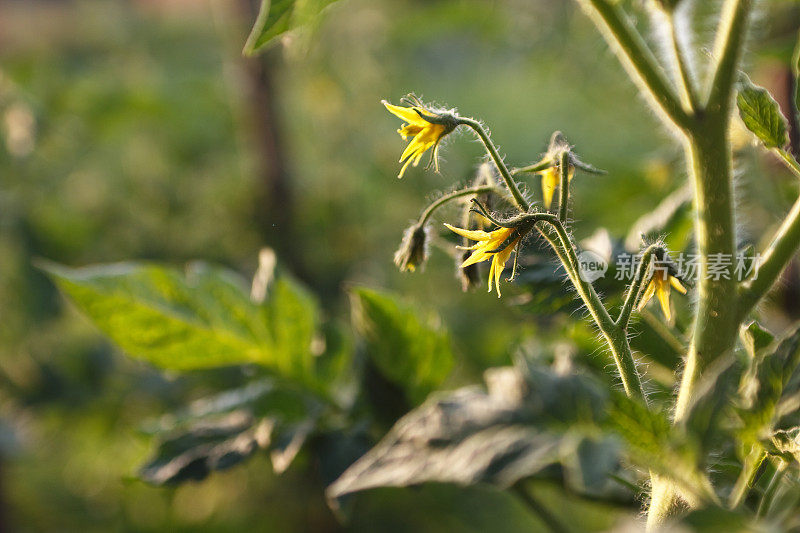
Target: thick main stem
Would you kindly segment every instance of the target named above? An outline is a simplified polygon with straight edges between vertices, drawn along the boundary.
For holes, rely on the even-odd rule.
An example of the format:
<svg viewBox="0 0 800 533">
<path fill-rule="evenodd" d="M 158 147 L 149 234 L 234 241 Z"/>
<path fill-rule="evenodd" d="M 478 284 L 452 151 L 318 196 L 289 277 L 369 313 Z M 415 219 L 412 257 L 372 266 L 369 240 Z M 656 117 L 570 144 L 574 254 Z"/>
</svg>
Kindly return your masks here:
<svg viewBox="0 0 800 533">
<path fill-rule="evenodd" d="M 733 189 L 729 140 L 726 133 L 728 120 L 715 118 L 692 134 L 688 148 L 689 170 L 695 186 L 696 236 L 700 262 L 698 286 L 698 305 L 693 331 L 693 339 L 689 352 L 675 411 L 675 420 L 683 419 L 697 379 L 704 369 L 733 346 L 737 331 L 737 304 L 736 283 L 731 266 L 722 275 L 718 275 L 710 268 L 721 261 L 731 264 L 736 252 Z"/>
<path fill-rule="evenodd" d="M 732 268 L 718 277 L 711 266 L 721 260 L 730 263 L 735 255 L 735 235 L 732 172 L 726 117 L 707 115 L 688 136 L 686 148 L 690 175 L 694 183 L 696 218 L 695 222 L 697 246 L 700 257 L 697 306 L 693 328 L 693 338 L 687 357 L 674 414 L 675 421 L 680 422 L 687 414 L 687 410 L 702 373 L 711 363 L 731 349 L 735 341 L 737 329 L 737 293 Z M 669 480 L 653 477 L 651 501 L 647 522 L 648 529 L 653 529 L 683 508 L 684 502 L 675 486 Z"/>
</svg>

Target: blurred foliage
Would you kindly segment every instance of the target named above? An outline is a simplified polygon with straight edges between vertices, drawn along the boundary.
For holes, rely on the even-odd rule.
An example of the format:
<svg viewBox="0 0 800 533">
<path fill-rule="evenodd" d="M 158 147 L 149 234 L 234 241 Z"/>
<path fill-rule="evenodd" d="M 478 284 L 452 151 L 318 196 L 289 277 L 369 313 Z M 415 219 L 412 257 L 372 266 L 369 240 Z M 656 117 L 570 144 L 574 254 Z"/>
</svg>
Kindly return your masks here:
<svg viewBox="0 0 800 533">
<path fill-rule="evenodd" d="M 313 325 L 301 332 L 303 350 L 322 336 L 323 353 L 357 355 L 359 377 L 393 393 L 408 373 L 369 341 L 353 346 L 342 283 L 388 288 L 438 313 L 443 324 L 424 325 L 453 368 L 443 386 L 455 388 L 479 382 L 486 368 L 506 365 L 521 354 L 539 368 L 555 368 L 567 360 L 581 371 L 607 378 L 608 359 L 544 254 L 531 253 L 516 287 L 500 302 L 482 292 L 460 294 L 443 238 L 438 240 L 424 276 L 395 273 L 390 259 L 404 229 L 424 205 L 427 190 L 448 190 L 471 177 L 480 148 L 474 143 L 447 142 L 441 175 L 411 169 L 402 182 L 394 179 L 399 142 L 379 101 L 414 91 L 487 122 L 511 163 L 535 162 L 553 130 L 562 130 L 585 158 L 610 172 L 606 176 L 581 175 L 574 180 L 577 237 L 583 241 L 605 227 L 609 250 L 625 249 L 628 229 L 684 184 L 679 148 L 649 114 L 593 27 L 571 2 L 556 0 L 348 0 L 331 5 L 323 20 L 311 24 L 314 40 L 288 35 L 262 59 L 243 60 L 239 55 L 253 17 L 248 1 L 11 1 L 0 4 L 0 337 L 2 504 L 15 531 L 222 530 L 328 531 L 341 528 L 325 505 L 323 488 L 386 433 L 379 409 L 407 411 L 410 404 L 393 406 L 373 389 L 351 399 L 344 379 L 338 398 L 363 425 L 347 432 L 334 412 L 310 430 L 305 420 L 319 421 L 319 397 L 297 401 L 296 373 L 242 366 L 164 375 L 108 346 L 33 264 L 38 257 L 74 266 L 134 259 L 180 265 L 199 258 L 251 275 L 261 245 L 293 250 L 289 269 L 314 293 Z M 349 504 L 351 530 L 434 531 L 537 531 L 544 525 L 511 495 L 484 486 L 462 489 L 432 483 L 417 490 L 382 489 L 357 495 Z M 607 529 L 636 515 L 639 503 L 629 485 L 614 504 L 593 502 L 595 456 L 618 462 L 618 451 L 588 439 L 559 441 L 559 460 L 540 465 L 543 476 L 525 488 L 580 530 Z M 748 147 L 751 138 L 733 132 L 743 173 L 737 185 L 754 244 L 776 223 L 796 194 L 789 175 Z M 798 7 L 772 2 L 755 31 L 752 78 L 774 94 L 782 107 L 792 96 L 783 83 L 796 37 Z M 268 89 L 253 74 L 256 64 L 270 73 L 273 124 L 292 197 L 291 218 L 264 224 L 265 167 L 277 165 L 261 149 L 256 96 Z M 668 354 L 646 368 L 654 399 L 667 395 L 689 317 L 689 302 L 682 302 L 674 329 L 641 315 L 633 345 L 647 353 Z M 763 323 L 776 332 L 800 315 L 796 266 L 776 293 Z M 674 250 L 690 250 L 685 202 L 673 201 L 648 231 L 667 232 Z M 796 453 L 795 425 L 784 419 L 774 435 L 757 434 L 761 446 L 788 460 Z M 202 483 L 156 488 L 128 477 L 140 472 L 154 482 L 203 477 L 251 453 L 247 466 L 214 472 Z M 695 466 L 682 434 L 657 433 L 691 475 Z M 413 386 L 412 405 L 446 377 L 442 366 Z M 688 517 L 693 525 L 725 524 L 731 513 L 714 509 Z M 616 411 L 632 413 L 624 428 L 634 440 L 642 420 L 637 406 L 620 400 Z M 397 320 L 404 305 L 360 288 L 350 294 L 368 295 Z M 768 409 L 792 398 L 797 386 L 783 376 Z M 241 327 L 216 321 L 230 316 L 196 303 L 207 325 Z M 711 36 L 702 1 L 692 22 L 706 42 Z M 743 372 L 743 377 L 770 370 L 782 351 Z M 741 457 L 741 449 L 721 452 L 715 475 L 726 476 L 725 460 Z M 646 466 L 652 458 L 644 444 L 630 460 Z M 798 499 L 797 487 L 785 485 L 776 501 Z M 620 285 L 607 277 L 604 293 L 617 299 Z M 237 305 L 250 305 L 239 280 Z M 773 467 L 768 466 L 757 488 L 764 491 Z M 151 311 L 176 312 L 150 300 Z M 134 356 L 139 346 L 121 343 Z"/>
</svg>

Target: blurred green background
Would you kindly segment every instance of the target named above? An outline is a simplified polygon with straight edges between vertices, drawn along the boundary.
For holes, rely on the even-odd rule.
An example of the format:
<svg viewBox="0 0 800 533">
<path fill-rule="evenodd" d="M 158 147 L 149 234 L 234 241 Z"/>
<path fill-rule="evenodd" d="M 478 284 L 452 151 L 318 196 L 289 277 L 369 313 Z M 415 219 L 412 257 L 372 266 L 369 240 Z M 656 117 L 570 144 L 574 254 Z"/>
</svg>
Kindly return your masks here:
<svg viewBox="0 0 800 533">
<path fill-rule="evenodd" d="M 524 313 L 509 286 L 502 301 L 482 290 L 463 294 L 453 275 L 454 259 L 437 246 L 424 273 L 397 273 L 391 258 L 404 229 L 432 195 L 470 179 L 483 150 L 467 133 L 452 134 L 444 147 L 441 175 L 413 168 L 402 181 L 395 178 L 403 143 L 394 131 L 399 124 L 379 103 L 414 91 L 423 98 L 484 120 L 513 166 L 535 161 L 554 130 L 562 130 L 584 160 L 609 171 L 605 177 L 579 175 L 574 183 L 576 236 L 583 239 L 602 226 L 622 240 L 633 223 L 684 182 L 680 146 L 659 126 L 588 19 L 570 2 L 559 0 L 345 0 L 331 7 L 314 31 L 290 38 L 255 60 L 240 55 L 256 9 L 246 0 L 6 0 L 0 4 L 0 527 L 20 531 L 200 530 L 335 531 L 340 527 L 326 506 L 311 458 L 304 457 L 280 478 L 273 474 L 266 458 L 258 458 L 201 482 L 170 489 L 150 487 L 131 477 L 152 449 L 142 425 L 165 410 L 239 378 L 227 372 L 166 375 L 122 355 L 67 303 L 33 264 L 39 257 L 75 266 L 132 259 L 152 259 L 179 265 L 197 257 L 227 265 L 249 276 L 255 271 L 259 248 L 270 245 L 278 252 L 279 264 L 313 289 L 329 314 L 348 318 L 346 287 L 356 284 L 389 289 L 440 313 L 453 334 L 458 360 L 451 385 L 477 381 L 483 368 L 507 363 L 520 345 L 550 350 L 569 331 L 568 349 L 604 364 L 591 331 L 578 314 L 540 317 Z M 536 531 L 543 526 L 512 497 L 493 490 L 434 486 L 413 490 L 382 490 L 358 496 L 351 531 Z M 791 179 L 770 160 L 762 160 L 741 143 L 739 193 L 745 237 L 757 243 L 793 200 Z M 749 71 L 786 103 L 788 62 L 800 18 L 792 2 L 771 2 L 757 24 Z M 557 512 L 578 513 L 594 528 L 610 528 L 636 513 L 571 500 L 553 487 L 542 486 L 542 496 Z M 796 265 L 773 300 L 770 318 L 778 325 L 800 315 Z M 700 23 L 700 45 L 711 37 L 711 25 Z M 454 212 L 442 211 L 440 220 L 453 220 Z M 530 189 L 538 196 L 538 180 L 530 179 Z"/>
</svg>

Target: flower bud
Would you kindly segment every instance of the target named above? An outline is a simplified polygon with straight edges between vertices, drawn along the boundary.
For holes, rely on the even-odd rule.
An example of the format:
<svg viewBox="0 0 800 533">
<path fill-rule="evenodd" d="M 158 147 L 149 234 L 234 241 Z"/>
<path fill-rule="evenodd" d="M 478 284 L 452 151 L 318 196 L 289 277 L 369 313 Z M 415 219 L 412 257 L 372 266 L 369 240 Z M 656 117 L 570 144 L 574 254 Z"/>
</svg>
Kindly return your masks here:
<svg viewBox="0 0 800 533">
<path fill-rule="evenodd" d="M 401 244 L 394 256 L 394 261 L 401 271 L 409 271 L 414 272 L 418 266 L 423 265 L 427 258 L 428 252 L 428 229 L 425 225 L 415 224 L 405 230 Z"/>
</svg>

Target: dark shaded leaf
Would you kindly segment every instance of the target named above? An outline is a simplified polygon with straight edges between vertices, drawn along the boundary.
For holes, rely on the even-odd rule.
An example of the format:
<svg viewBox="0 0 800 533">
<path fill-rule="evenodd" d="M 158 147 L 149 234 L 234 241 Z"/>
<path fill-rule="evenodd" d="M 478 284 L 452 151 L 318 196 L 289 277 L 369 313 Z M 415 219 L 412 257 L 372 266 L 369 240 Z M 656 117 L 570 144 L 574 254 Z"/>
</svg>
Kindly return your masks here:
<svg viewBox="0 0 800 533">
<path fill-rule="evenodd" d="M 176 484 L 189 480 L 198 480 L 207 476 L 211 471 L 226 468 L 245 460 L 259 449 L 269 450 L 275 473 L 280 474 L 288 468 L 309 436 L 317 429 L 317 423 L 325 408 L 321 400 L 305 391 L 281 386 L 270 380 L 260 380 L 243 387 L 198 400 L 174 414 L 166 415 L 150 431 L 157 434 L 161 440 L 155 458 L 142 468 L 140 476 L 146 481 L 156 484 Z"/>
<path fill-rule="evenodd" d="M 716 506 L 712 506 L 707 508 L 691 511 L 681 518 L 680 523 L 689 527 L 691 531 L 698 533 L 732 533 L 757 531 L 761 530 L 753 524 L 752 519 L 740 510 L 731 510 Z"/>
<path fill-rule="evenodd" d="M 275 473 L 280 474 L 286 471 L 296 457 L 305 442 L 315 429 L 316 421 L 312 419 L 309 419 L 301 422 L 292 424 L 285 427 L 280 427 L 273 430 L 272 437 L 270 444 L 270 457 Z"/>
<path fill-rule="evenodd" d="M 198 423 L 190 431 L 177 434 L 166 439 L 159 446 L 155 458 L 142 467 L 139 475 L 143 480 L 156 485 L 172 485 L 191 480 L 203 480 L 213 471 L 225 469 L 239 463 L 253 455 L 257 450 L 266 446 L 269 441 L 269 428 L 263 423 L 257 425 L 251 415 L 240 412 L 233 412 L 216 421 Z"/>
<path fill-rule="evenodd" d="M 562 453 L 562 444 L 569 433 L 601 415 L 603 396 L 601 389 L 581 376 L 563 376 L 543 371 L 533 374 L 529 380 L 518 368 L 498 368 L 486 372 L 487 391 L 477 387 L 467 387 L 451 393 L 433 395 L 421 406 L 402 418 L 379 444 L 347 470 L 328 490 L 329 497 L 335 498 L 350 493 L 377 487 L 414 485 L 426 482 L 447 482 L 465 485 L 488 483 L 506 487 L 559 461 Z"/>
<path fill-rule="evenodd" d="M 706 369 L 696 386 L 685 412 L 681 425 L 700 446 L 699 457 L 708 457 L 710 451 L 721 442 L 730 441 L 732 437 L 728 431 L 722 427 L 723 413 L 726 408 L 730 407 L 730 399 L 741 376 L 741 367 L 734 357 L 720 357 Z"/>
</svg>

